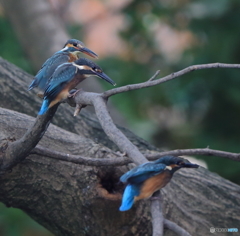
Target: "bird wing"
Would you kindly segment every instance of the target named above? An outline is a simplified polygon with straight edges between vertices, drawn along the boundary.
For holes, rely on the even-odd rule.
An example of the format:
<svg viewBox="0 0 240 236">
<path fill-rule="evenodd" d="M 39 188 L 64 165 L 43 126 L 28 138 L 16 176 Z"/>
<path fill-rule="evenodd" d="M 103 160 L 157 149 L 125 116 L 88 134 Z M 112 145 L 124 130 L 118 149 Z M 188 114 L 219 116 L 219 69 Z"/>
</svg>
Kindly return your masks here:
<svg viewBox="0 0 240 236">
<path fill-rule="evenodd" d="M 121 176 L 120 180 L 124 183 L 138 184 L 143 182 L 147 179 L 151 177 L 161 173 L 166 167 L 166 165 L 161 163 L 160 164 L 156 164 L 152 162 L 148 162 L 138 166 L 129 171 L 122 176 Z"/>
<path fill-rule="evenodd" d="M 62 52 L 61 53 L 57 52 L 51 57 L 45 61 L 41 68 L 37 73 L 35 77 L 34 87 L 39 86 L 40 89 L 44 90 L 46 84 L 48 80 L 53 74 L 57 67 L 62 64 L 68 62 L 69 58 L 68 53 Z"/>
<path fill-rule="evenodd" d="M 61 90 L 66 83 L 73 79 L 74 76 L 77 71 L 77 68 L 70 63 L 65 63 L 61 65 L 55 70 L 55 71 L 52 76 L 49 80 L 47 84 L 46 89 L 44 95 L 44 99 L 48 99 L 51 97 L 53 98 L 57 96 L 57 95 Z"/>
</svg>

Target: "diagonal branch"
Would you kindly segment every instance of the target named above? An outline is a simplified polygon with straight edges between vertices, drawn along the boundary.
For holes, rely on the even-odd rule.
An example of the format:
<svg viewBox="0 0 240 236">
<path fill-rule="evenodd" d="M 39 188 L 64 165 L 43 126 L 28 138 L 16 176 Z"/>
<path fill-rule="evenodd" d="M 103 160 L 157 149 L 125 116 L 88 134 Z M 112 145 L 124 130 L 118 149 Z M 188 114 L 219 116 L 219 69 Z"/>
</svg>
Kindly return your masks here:
<svg viewBox="0 0 240 236">
<path fill-rule="evenodd" d="M 137 148 L 136 146 L 132 144 L 126 136 L 116 127 L 111 118 L 108 111 L 106 106 L 107 100 L 102 96 L 98 94 L 92 93 L 87 93 L 81 90 L 74 99 L 76 104 L 93 105 L 95 109 L 96 114 L 103 129 L 110 139 L 118 146 L 120 150 L 128 156 L 134 163 L 139 165 L 148 161 L 143 155 Z M 162 212 L 161 201 L 153 200 L 151 206 L 152 222 L 153 232 L 153 236 L 163 236 L 163 224 L 164 218 Z"/>
<path fill-rule="evenodd" d="M 93 93 L 89 93 L 82 90 L 76 95 L 74 99 L 77 104 L 93 105 L 95 109 L 96 114 L 101 125 L 104 131 L 110 139 L 112 141 L 117 145 L 121 152 L 126 153 L 126 154 L 134 163 L 139 165 L 148 161 L 144 156 L 137 148 L 136 146 L 132 144 L 129 140 L 115 125 L 107 109 L 107 104 L 106 106 L 107 101 L 101 94 Z"/>
<path fill-rule="evenodd" d="M 193 71 L 197 70 L 215 68 L 231 68 L 240 69 L 240 64 L 235 64 L 215 63 L 210 63 L 212 64 L 208 64 L 196 65 L 190 66 L 184 69 L 159 79 L 157 79 L 153 81 L 151 79 L 145 82 L 136 84 L 128 85 L 109 90 L 104 92 L 103 95 L 106 98 L 108 98 L 113 95 L 129 91 L 134 90 L 150 87 L 169 81 L 176 78 Z M 155 78 L 156 73 L 153 77 Z"/>
<path fill-rule="evenodd" d="M 179 226 L 175 223 L 166 219 L 164 219 L 164 226 L 174 232 L 178 235 L 181 236 L 191 236 L 190 234 L 181 227 Z"/>
<path fill-rule="evenodd" d="M 49 110 L 45 115 L 39 116 L 38 116 L 33 124 L 27 131 L 23 136 L 22 138 L 13 142 L 9 142 L 5 143 L 6 149 L 2 152 L 0 156 L 2 159 L 0 162 L 0 171 L 4 173 L 6 170 L 10 170 L 16 165 L 20 162 L 24 160 L 30 153 L 31 151 L 37 144 L 39 142 L 46 131 L 57 109 L 58 105 L 57 105 L 49 109 Z"/>
</svg>

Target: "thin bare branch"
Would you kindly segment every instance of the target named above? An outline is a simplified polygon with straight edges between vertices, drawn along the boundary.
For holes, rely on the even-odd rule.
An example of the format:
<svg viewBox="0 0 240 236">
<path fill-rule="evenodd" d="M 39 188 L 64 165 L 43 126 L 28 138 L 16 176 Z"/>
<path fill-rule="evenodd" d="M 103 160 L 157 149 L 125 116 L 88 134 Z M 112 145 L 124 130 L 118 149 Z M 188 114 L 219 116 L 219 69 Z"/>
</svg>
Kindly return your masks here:
<svg viewBox="0 0 240 236">
<path fill-rule="evenodd" d="M 120 166 L 127 165 L 133 161 L 125 155 L 119 154 L 115 152 L 111 152 L 108 154 L 111 158 L 93 158 L 85 157 L 77 155 L 68 154 L 52 150 L 38 145 L 32 150 L 30 154 L 36 154 L 45 156 L 54 159 L 73 163 L 78 164 L 93 166 Z M 164 156 L 171 155 L 175 156 L 188 155 L 197 155 L 214 156 L 223 157 L 231 160 L 240 161 L 240 154 L 228 152 L 206 148 L 200 148 L 196 149 L 186 149 L 172 150 L 163 152 L 159 152 L 152 154 L 145 154 L 145 156 L 150 162 Z M 112 158 L 111 156 L 116 156 L 116 158 Z"/>
<path fill-rule="evenodd" d="M 129 91 L 134 90 L 145 88 L 157 85 L 168 81 L 176 78 L 193 71 L 197 70 L 215 68 L 231 68 L 240 69 L 240 64 L 235 64 L 215 63 L 210 63 L 212 64 L 208 64 L 196 65 L 190 66 L 184 69 L 177 72 L 171 74 L 162 78 L 152 81 L 151 80 L 141 83 L 129 85 L 124 86 L 109 90 L 104 92 L 103 95 L 106 98 L 108 98 L 113 95 Z"/>
<path fill-rule="evenodd" d="M 156 79 L 156 77 L 159 75 L 160 71 L 161 70 L 157 70 L 155 73 L 148 81 L 152 81 Z"/>
<path fill-rule="evenodd" d="M 186 155 L 201 155 L 214 156 L 223 157 L 232 160 L 236 161 L 240 161 L 240 153 L 234 153 L 223 151 L 210 149 L 208 148 L 199 148 L 195 149 L 180 149 L 162 152 L 160 152 L 153 154 L 149 154 L 145 156 L 150 160 L 154 160 L 164 156 L 171 155 L 175 156 Z"/>
<path fill-rule="evenodd" d="M 116 157 L 115 159 L 111 158 L 93 158 L 85 157 L 77 155 L 68 154 L 56 151 L 40 146 L 36 146 L 31 152 L 31 154 L 36 154 L 58 160 L 75 163 L 75 164 L 79 164 L 93 166 L 120 166 L 125 165 L 131 162 L 132 161 L 128 158 L 120 156 L 113 152 L 108 154 L 115 155 Z"/>
<path fill-rule="evenodd" d="M 164 226 L 177 234 L 177 235 L 182 236 L 191 236 L 188 232 L 181 227 L 179 226 L 175 223 L 166 219 L 164 219 Z"/>
</svg>

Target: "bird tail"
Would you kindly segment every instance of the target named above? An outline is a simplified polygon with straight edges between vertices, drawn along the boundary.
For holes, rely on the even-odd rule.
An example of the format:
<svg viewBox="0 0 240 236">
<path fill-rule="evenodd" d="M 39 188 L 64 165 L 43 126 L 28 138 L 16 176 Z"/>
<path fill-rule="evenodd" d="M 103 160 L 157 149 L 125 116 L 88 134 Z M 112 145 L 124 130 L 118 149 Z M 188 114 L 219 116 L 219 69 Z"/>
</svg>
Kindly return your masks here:
<svg viewBox="0 0 240 236">
<path fill-rule="evenodd" d="M 134 201 L 134 197 L 139 195 L 139 189 L 138 187 L 134 185 L 128 184 L 125 189 L 123 195 L 122 199 L 122 203 L 119 209 L 121 211 L 126 211 L 130 209 L 133 205 Z"/>
<path fill-rule="evenodd" d="M 42 115 L 45 114 L 48 109 L 50 104 L 49 100 L 46 100 L 44 99 L 40 110 L 38 114 L 38 115 Z"/>
</svg>

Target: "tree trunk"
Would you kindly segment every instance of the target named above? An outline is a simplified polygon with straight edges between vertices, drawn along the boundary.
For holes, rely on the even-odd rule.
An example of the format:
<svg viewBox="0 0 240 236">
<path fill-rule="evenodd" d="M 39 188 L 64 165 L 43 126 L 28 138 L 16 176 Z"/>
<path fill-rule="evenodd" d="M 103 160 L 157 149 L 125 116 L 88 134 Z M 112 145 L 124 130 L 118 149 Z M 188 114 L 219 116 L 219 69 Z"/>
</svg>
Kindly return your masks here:
<svg viewBox="0 0 240 236">
<path fill-rule="evenodd" d="M 48 0 L 21 0 L 17 1 L 13 0 L 1 0 L 4 7 L 5 12 L 12 24 L 12 25 L 23 48 L 36 70 L 39 70 L 44 61 L 54 53 L 62 48 L 64 44 L 69 38 L 64 25 L 60 18 L 54 13 Z"/>
<path fill-rule="evenodd" d="M 118 210 L 120 203 L 120 194 L 124 188 L 119 182 L 119 177 L 128 169 L 124 167 L 97 167 L 78 165 L 73 163 L 55 160 L 41 155 L 30 155 L 10 172 L 0 176 L 0 200 L 8 206 L 16 207 L 22 209 L 34 219 L 56 235 L 89 235 L 94 236 L 119 235 L 151 235 L 151 222 L 148 201 L 139 201 L 130 211 L 122 212 Z M 203 168 L 196 170 L 181 170 L 175 174 L 171 182 L 162 191 L 164 202 L 164 216 L 181 226 L 193 235 L 213 235 L 209 232 L 210 227 L 223 228 L 240 227 L 240 187 Z M 54 123 L 62 127 L 61 128 L 51 125 L 39 144 L 45 147 L 65 153 L 75 154 L 95 158 L 107 157 L 116 158 L 112 151 L 118 150 L 104 134 L 96 119 L 89 117 L 86 112 L 76 118 L 72 117 L 73 109 L 66 104 L 61 104 L 54 119 Z M 1 90 L 0 101 L 2 107 L 18 111 L 35 116 L 40 106 L 40 99 L 26 89 L 31 77 L 21 70 L 1 59 L 0 64 L 0 86 Z M 0 109 L 1 118 L 0 125 L 0 135 L 2 144 L 7 140 L 19 139 L 35 119 L 26 115 L 6 109 Z M 144 153 L 158 150 L 125 129 L 123 129 L 126 136 Z M 173 235 L 169 230 L 165 235 Z"/>
</svg>

